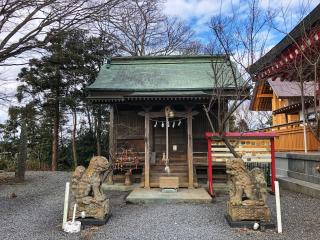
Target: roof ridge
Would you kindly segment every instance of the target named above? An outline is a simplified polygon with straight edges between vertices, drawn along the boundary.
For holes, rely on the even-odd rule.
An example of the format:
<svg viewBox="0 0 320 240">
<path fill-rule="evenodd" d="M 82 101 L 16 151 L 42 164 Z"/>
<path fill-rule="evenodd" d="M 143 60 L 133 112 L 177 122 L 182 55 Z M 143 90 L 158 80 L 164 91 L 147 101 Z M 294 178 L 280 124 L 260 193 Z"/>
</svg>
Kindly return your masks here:
<svg viewBox="0 0 320 240">
<path fill-rule="evenodd" d="M 146 60 L 163 59 L 190 59 L 209 58 L 224 58 L 227 56 L 222 54 L 208 55 L 204 54 L 202 55 L 172 55 L 146 56 L 114 56 L 109 59 L 114 60 Z"/>
</svg>

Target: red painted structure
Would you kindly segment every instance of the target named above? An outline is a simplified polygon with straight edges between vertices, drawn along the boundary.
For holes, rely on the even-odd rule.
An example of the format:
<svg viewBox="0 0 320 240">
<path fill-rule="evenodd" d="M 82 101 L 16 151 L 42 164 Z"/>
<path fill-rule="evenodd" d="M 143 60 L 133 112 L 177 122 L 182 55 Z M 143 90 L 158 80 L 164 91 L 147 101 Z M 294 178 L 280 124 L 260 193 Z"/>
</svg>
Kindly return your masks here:
<svg viewBox="0 0 320 240">
<path fill-rule="evenodd" d="M 257 140 L 262 139 L 260 140 L 270 139 L 271 161 L 271 172 L 272 192 L 276 191 L 275 190 L 275 185 L 274 183 L 276 179 L 275 155 L 274 138 L 276 137 L 276 133 L 272 132 L 248 132 L 244 133 L 234 132 L 227 132 L 224 136 L 229 139 L 236 140 L 241 140 L 252 139 Z M 211 150 L 212 143 L 215 139 L 219 139 L 219 135 L 218 133 L 206 132 L 205 136 L 206 136 L 208 144 L 208 191 L 213 197 L 214 195 L 213 189 L 212 162 L 212 148 Z"/>
<path fill-rule="evenodd" d="M 316 48 L 319 48 L 320 42 L 320 27 L 315 27 L 307 34 L 291 45 L 284 51 L 278 56 L 265 68 L 255 75 L 255 80 L 259 80 L 266 79 L 270 77 L 273 81 L 279 77 L 282 81 L 288 77 L 288 66 L 290 66 L 298 59 L 306 61 L 304 54 L 310 56 Z"/>
</svg>

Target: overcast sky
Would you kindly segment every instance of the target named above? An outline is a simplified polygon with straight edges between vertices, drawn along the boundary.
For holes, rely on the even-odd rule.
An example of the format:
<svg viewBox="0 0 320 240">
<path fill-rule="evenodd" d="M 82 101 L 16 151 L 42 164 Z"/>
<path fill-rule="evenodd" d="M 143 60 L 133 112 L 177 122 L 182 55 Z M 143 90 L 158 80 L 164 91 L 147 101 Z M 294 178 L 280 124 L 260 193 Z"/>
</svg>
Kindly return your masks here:
<svg viewBox="0 0 320 240">
<path fill-rule="evenodd" d="M 211 17 L 220 13 L 221 12 L 227 16 L 232 13 L 232 7 L 237 8 L 238 11 L 246 12 L 246 0 L 168 0 L 164 5 L 164 10 L 165 14 L 181 18 L 189 24 L 195 33 L 195 38 L 204 42 L 208 41 L 210 37 L 210 32 L 208 27 L 208 23 Z M 278 19 L 277 25 L 288 28 L 282 30 L 290 31 L 301 19 L 301 12 L 303 9 L 304 15 L 308 14 L 316 5 L 320 3 L 320 0 L 261 0 L 261 7 L 266 10 L 270 7 L 274 9 L 286 9 L 287 16 L 286 17 L 286 24 L 283 24 L 282 19 Z M 0 84 L 0 91 L 2 92 L 11 93 L 13 96 L 17 85 L 16 78 L 21 66 L 7 68 L 1 67 L 1 71 L 0 79 L 6 79 L 6 84 L 4 85 Z M 268 48 L 272 47 L 281 40 L 284 35 L 274 30 L 268 37 Z M 7 103 L 6 106 L 0 105 L 0 123 L 5 121 L 7 117 L 7 110 L 10 105 L 15 104 L 14 99 L 11 103 Z M 33 54 L 29 53 L 24 56 L 22 61 L 26 61 Z"/>
</svg>

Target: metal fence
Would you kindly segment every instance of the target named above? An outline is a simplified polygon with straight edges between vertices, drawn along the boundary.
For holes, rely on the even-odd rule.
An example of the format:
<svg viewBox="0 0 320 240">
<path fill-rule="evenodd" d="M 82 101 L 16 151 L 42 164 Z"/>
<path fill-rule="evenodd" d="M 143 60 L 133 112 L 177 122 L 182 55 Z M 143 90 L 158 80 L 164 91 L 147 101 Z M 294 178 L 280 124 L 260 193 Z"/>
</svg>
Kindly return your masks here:
<svg viewBox="0 0 320 240">
<path fill-rule="evenodd" d="M 271 163 L 264 163 L 250 162 L 246 162 L 245 164 L 247 169 L 250 170 L 251 170 L 257 167 L 258 168 L 262 169 L 264 173 L 265 178 L 268 186 L 271 186 Z"/>
</svg>

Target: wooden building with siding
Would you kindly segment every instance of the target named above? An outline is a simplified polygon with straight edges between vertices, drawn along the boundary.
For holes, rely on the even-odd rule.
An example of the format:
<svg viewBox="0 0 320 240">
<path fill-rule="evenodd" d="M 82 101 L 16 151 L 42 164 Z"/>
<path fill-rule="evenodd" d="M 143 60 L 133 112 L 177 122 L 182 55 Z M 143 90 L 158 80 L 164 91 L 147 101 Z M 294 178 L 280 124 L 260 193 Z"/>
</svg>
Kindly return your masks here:
<svg viewBox="0 0 320 240">
<path fill-rule="evenodd" d="M 319 57 L 320 47 L 320 4 L 308 15 L 287 35 L 282 40 L 260 59 L 248 68 L 249 72 L 253 75 L 253 79 L 255 83 L 250 109 L 254 111 L 272 111 L 272 127 L 262 130 L 277 132 L 278 136 L 275 141 L 275 145 L 276 151 L 320 151 L 320 144 L 315 135 L 307 127 L 305 135 L 303 121 L 305 116 L 312 120 L 312 114 L 315 114 L 314 105 L 314 98 L 319 99 L 320 93 L 319 85 L 313 78 L 313 67 L 306 59 L 312 60 Z M 302 113 L 302 102 L 301 97 L 303 91 L 304 103 L 306 109 L 306 113 Z M 304 142 L 304 136 L 306 136 L 306 145 Z M 320 71 L 318 63 L 318 73 Z M 301 92 L 302 86 L 304 90 Z"/>
<path fill-rule="evenodd" d="M 88 87 L 88 99 L 97 104 L 108 104 L 110 108 L 110 123 L 109 144 L 110 156 L 116 161 L 123 146 L 131 146 L 138 155 L 143 171 L 141 180 L 144 187 L 159 187 L 159 177 L 169 175 L 164 171 L 165 165 L 164 160 L 169 158 L 170 176 L 179 176 L 179 187 L 187 187 L 192 188 L 197 186 L 197 178 L 195 174 L 195 160 L 207 159 L 207 145 L 205 133 L 211 131 L 209 123 L 203 110 L 203 105 L 209 102 L 213 90 L 212 65 L 212 61 L 227 69 L 231 69 L 224 56 L 163 56 L 155 57 L 147 56 L 145 57 L 115 57 L 109 60 L 102 68 L 95 82 Z M 224 90 L 225 95 L 232 96 L 234 88 L 230 84 Z"/>
</svg>

